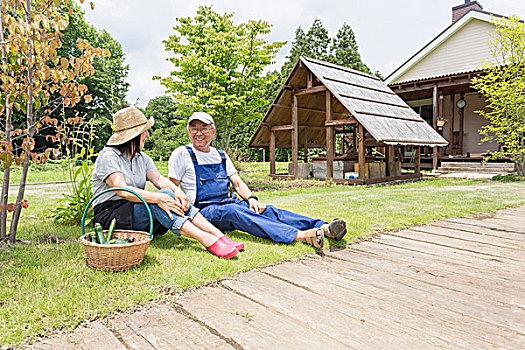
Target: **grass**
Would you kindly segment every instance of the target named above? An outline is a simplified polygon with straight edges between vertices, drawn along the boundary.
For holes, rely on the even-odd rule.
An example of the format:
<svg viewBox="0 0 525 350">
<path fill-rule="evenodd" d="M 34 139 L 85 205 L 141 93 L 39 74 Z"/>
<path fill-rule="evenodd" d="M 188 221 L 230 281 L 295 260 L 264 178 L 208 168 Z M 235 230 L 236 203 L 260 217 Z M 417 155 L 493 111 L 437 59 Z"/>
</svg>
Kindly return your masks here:
<svg viewBox="0 0 525 350">
<path fill-rule="evenodd" d="M 29 195 L 31 208 L 24 211 L 18 238 L 32 243 L 0 247 L 0 345 L 11 346 L 30 341 L 36 337 L 59 329 L 70 330 L 83 321 L 110 316 L 121 311 L 133 309 L 142 304 L 156 300 L 169 300 L 188 287 L 194 287 L 285 259 L 297 258 L 316 252 L 312 247 L 298 243 L 289 245 L 277 244 L 238 232 L 231 233 L 233 238 L 246 243 L 246 250 L 230 261 L 214 257 L 195 241 L 177 237 L 170 233 L 154 239 L 148 250 L 144 262 L 138 267 L 125 272 L 115 273 L 90 270 L 86 265 L 83 247 L 76 241 L 81 231 L 79 227 L 56 226 L 47 216 L 49 208 L 56 206 L 59 196 Z M 449 216 L 462 216 L 472 213 L 492 211 L 502 208 L 525 204 L 525 183 L 511 182 L 429 180 L 393 186 L 360 187 L 328 185 L 332 187 L 311 186 L 316 182 L 301 182 L 300 187 L 284 191 L 258 191 L 261 201 L 303 214 L 328 220 L 337 217 L 346 219 L 349 232 L 342 242 L 327 241 L 328 246 L 344 245 L 379 230 L 401 228 L 417 223 L 423 223 Z"/>
</svg>

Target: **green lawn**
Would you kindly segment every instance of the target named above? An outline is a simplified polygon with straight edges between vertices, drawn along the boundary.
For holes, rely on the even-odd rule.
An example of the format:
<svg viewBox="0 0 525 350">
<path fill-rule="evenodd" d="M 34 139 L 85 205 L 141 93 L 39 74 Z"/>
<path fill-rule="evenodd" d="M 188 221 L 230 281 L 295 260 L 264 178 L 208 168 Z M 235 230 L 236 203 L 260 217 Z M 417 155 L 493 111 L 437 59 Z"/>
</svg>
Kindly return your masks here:
<svg viewBox="0 0 525 350">
<path fill-rule="evenodd" d="M 120 311 L 129 310 L 153 300 L 170 299 L 185 288 L 205 284 L 219 279 L 233 276 L 237 273 L 286 259 L 298 258 L 316 252 L 311 246 L 299 243 L 289 245 L 277 244 L 238 232 L 231 233 L 233 238 L 246 243 L 246 250 L 230 261 L 214 257 L 196 242 L 169 234 L 155 238 L 147 252 L 144 262 L 138 267 L 128 271 L 117 273 L 94 271 L 86 266 L 83 248 L 77 239 L 81 232 L 79 227 L 56 226 L 47 216 L 49 209 L 55 207 L 59 196 L 29 195 L 30 209 L 24 211 L 18 238 L 32 242 L 11 247 L 0 246 L 0 344 L 6 346 L 22 343 L 58 329 L 71 329 L 83 321 L 109 316 Z M 449 216 L 459 216 L 525 204 L 525 182 L 505 183 L 485 181 L 468 181 L 428 180 L 404 185 L 365 187 L 341 186 L 300 188 L 283 191 L 264 191 L 257 193 L 262 201 L 303 214 L 328 220 L 338 217 L 346 220 L 349 234 L 340 244 L 346 244 L 379 230 L 401 228 L 417 223 L 423 223 Z M 326 249 L 337 242 L 328 240 Z M 49 243 L 58 239 L 60 243 Z"/>
</svg>

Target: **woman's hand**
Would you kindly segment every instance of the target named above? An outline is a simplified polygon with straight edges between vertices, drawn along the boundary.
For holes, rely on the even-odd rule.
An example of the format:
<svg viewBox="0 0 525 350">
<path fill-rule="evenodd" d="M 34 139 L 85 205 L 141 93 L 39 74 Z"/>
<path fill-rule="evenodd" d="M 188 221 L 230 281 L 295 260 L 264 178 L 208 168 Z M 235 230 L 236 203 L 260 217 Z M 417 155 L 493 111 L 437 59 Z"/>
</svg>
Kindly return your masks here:
<svg viewBox="0 0 525 350">
<path fill-rule="evenodd" d="M 182 204 L 177 200 L 173 199 L 170 195 L 163 193 L 157 193 L 158 198 L 156 202 L 159 207 L 165 211 L 171 220 L 173 220 L 173 217 L 171 213 L 172 212 L 180 216 L 184 216 L 184 211 L 185 211 Z"/>
<path fill-rule="evenodd" d="M 181 207 L 183 211 L 187 211 L 189 209 L 190 205 L 189 199 L 186 195 L 180 188 L 176 187 L 176 190 L 174 190 L 174 196 L 175 200 L 179 202 Z"/>
</svg>

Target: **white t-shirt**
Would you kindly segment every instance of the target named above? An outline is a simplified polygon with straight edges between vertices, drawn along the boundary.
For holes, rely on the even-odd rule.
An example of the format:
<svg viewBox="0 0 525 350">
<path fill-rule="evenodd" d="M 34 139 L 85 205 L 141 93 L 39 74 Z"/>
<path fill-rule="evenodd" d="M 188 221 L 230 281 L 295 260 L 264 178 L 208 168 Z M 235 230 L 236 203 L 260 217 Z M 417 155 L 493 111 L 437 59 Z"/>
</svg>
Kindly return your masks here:
<svg viewBox="0 0 525 350">
<path fill-rule="evenodd" d="M 194 166 L 190 155 L 185 146 L 180 146 L 172 152 L 168 162 L 168 176 L 180 181 L 181 188 L 188 197 L 191 203 L 194 204 L 196 197 L 196 179 Z M 190 144 L 199 164 L 215 164 L 223 162 L 220 155 L 216 148 L 210 147 L 210 152 L 206 153 L 198 151 Z M 238 173 L 228 155 L 225 152 L 226 160 L 226 172 L 228 177 Z"/>
</svg>

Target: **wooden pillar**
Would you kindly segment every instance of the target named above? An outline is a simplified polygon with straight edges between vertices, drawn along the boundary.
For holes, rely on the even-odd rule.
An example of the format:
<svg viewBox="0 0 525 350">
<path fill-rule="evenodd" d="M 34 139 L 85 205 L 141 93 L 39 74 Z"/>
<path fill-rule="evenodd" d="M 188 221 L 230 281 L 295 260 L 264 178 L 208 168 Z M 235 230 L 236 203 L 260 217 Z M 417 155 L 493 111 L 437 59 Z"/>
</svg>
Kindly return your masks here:
<svg viewBox="0 0 525 350">
<path fill-rule="evenodd" d="M 307 88 L 311 88 L 313 85 L 313 76 L 312 72 L 308 71 L 307 78 Z"/>
<path fill-rule="evenodd" d="M 358 176 L 360 180 L 364 180 L 365 178 L 366 155 L 365 140 L 365 130 L 362 124 L 359 124 L 358 144 L 358 161 L 359 167 Z"/>
<path fill-rule="evenodd" d="M 420 146 L 416 146 L 415 149 L 415 173 L 419 175 L 420 175 L 420 162 L 421 148 Z"/>
<path fill-rule="evenodd" d="M 308 128 L 306 127 L 304 127 L 304 163 L 308 163 Z"/>
<path fill-rule="evenodd" d="M 395 155 L 394 146 L 387 145 L 386 148 L 386 157 L 387 165 L 386 163 L 387 173 L 388 171 L 387 176 L 395 176 Z"/>
<path fill-rule="evenodd" d="M 433 85 L 433 127 L 437 132 L 438 105 L 438 90 L 437 85 Z M 433 170 L 437 170 L 438 166 L 438 147 L 434 145 L 433 150 Z"/>
<path fill-rule="evenodd" d="M 459 109 L 459 138 L 458 143 L 459 141 L 458 153 L 463 156 L 463 147 L 464 127 L 464 108 Z M 460 99 L 464 99 L 464 93 L 460 93 Z"/>
<path fill-rule="evenodd" d="M 297 96 L 294 94 L 292 94 L 292 103 L 291 114 L 292 128 L 291 137 L 292 159 L 292 170 L 293 168 L 292 174 L 294 178 L 298 175 L 298 119 Z"/>
<path fill-rule="evenodd" d="M 453 152 L 453 144 L 454 126 L 454 122 L 455 102 L 455 91 L 453 90 L 451 91 L 450 100 L 451 108 L 450 112 L 449 127 L 449 147 L 448 145 L 449 152 L 448 152 L 451 157 L 454 155 Z"/>
<path fill-rule="evenodd" d="M 332 178 L 333 176 L 334 147 L 334 140 L 333 142 L 334 137 L 333 126 L 326 126 L 326 150 L 327 154 L 326 161 L 326 169 L 327 173 L 326 178 L 327 180 Z M 331 102 L 332 98 L 331 92 L 327 89 L 325 94 L 326 104 L 326 121 L 331 121 L 333 117 L 332 104 Z"/>
<path fill-rule="evenodd" d="M 356 154 L 357 146 L 357 127 L 355 124 L 353 127 L 352 142 L 353 152 L 354 156 Z"/>
<path fill-rule="evenodd" d="M 270 132 L 270 173 L 271 175 L 275 175 L 276 171 L 275 154 L 275 132 L 271 131 Z"/>
</svg>

